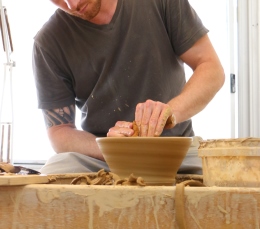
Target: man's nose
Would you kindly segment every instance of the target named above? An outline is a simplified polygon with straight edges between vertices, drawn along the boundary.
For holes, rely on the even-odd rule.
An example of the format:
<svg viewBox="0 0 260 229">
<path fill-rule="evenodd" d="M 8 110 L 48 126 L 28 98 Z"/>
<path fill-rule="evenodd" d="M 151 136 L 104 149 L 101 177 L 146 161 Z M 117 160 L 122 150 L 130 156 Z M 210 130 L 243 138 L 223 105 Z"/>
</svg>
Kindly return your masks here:
<svg viewBox="0 0 260 229">
<path fill-rule="evenodd" d="M 65 2 L 66 2 L 69 9 L 73 10 L 77 10 L 77 7 L 79 3 L 81 0 L 65 0 Z"/>
</svg>

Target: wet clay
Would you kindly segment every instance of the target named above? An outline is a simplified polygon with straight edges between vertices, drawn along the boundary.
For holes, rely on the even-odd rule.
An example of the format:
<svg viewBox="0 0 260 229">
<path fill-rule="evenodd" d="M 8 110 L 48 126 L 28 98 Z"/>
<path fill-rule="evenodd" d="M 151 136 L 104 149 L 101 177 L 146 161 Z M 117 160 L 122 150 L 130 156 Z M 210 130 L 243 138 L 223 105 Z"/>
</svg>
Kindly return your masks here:
<svg viewBox="0 0 260 229">
<path fill-rule="evenodd" d="M 192 142 L 192 138 L 180 137 L 142 137 L 130 138 L 115 137 L 111 138 L 97 138 L 96 140 L 105 159 L 112 173 L 114 173 L 122 177 L 127 177 L 132 173 L 139 177 L 142 177 L 147 185 L 171 185 L 175 184 L 175 176 Z"/>
<path fill-rule="evenodd" d="M 171 128 L 176 125 L 176 118 L 174 114 L 171 114 L 171 110 L 169 108 L 166 113 L 166 117 L 167 119 L 165 125 L 164 129 L 165 128 Z"/>
<path fill-rule="evenodd" d="M 172 114 L 171 116 L 171 111 L 169 108 L 164 115 L 165 124 L 163 124 L 163 127 L 166 128 L 172 128 L 176 123 L 176 119 L 174 115 Z M 132 122 L 134 133 L 131 137 L 136 137 L 140 136 L 140 132 L 137 124 L 136 121 L 134 121 Z M 159 137 L 157 136 L 156 136 L 154 137 Z"/>
<path fill-rule="evenodd" d="M 133 123 L 133 127 L 134 133 L 131 137 L 138 137 L 139 135 L 139 129 L 135 121 L 133 121 L 132 125 Z"/>
<path fill-rule="evenodd" d="M 71 184 L 76 185 L 76 184 L 83 185 L 119 185 L 144 186 L 146 185 L 142 177 L 136 177 L 132 174 L 127 178 L 122 179 L 117 175 L 110 172 L 105 172 L 104 169 L 102 169 L 96 173 L 92 173 L 87 175 L 82 175 L 77 177 L 72 180 Z"/>
<path fill-rule="evenodd" d="M 185 218 L 186 220 L 185 213 L 185 196 L 184 198 L 185 192 L 185 186 L 206 187 L 205 186 L 205 185 L 199 181 L 195 180 L 186 180 L 176 185 L 175 200 L 175 208 L 176 214 L 175 216 L 177 224 L 180 229 L 185 229 L 187 228 Z"/>
<path fill-rule="evenodd" d="M 32 228 L 32 225 L 43 225 L 42 227 L 48 229 L 54 228 L 54 224 L 57 229 L 94 228 L 98 228 L 113 229 L 118 228 L 122 229 L 129 228 L 135 229 L 140 228 L 158 229 L 167 228 L 179 228 L 176 219 L 176 211 L 175 202 L 178 197 L 175 187 L 151 186 L 142 187 L 134 186 L 117 186 L 95 185 L 90 186 L 82 185 L 62 185 L 42 184 L 40 185 L 27 185 L 20 187 L 0 187 L 0 194 L 2 202 L 0 209 L 1 215 L 0 228 Z M 185 189 L 183 206 L 185 207 L 184 217 L 187 229 L 214 228 L 212 229 L 251 228 L 259 228 L 260 217 L 259 213 L 260 205 L 260 200 L 259 189 L 253 188 L 240 188 L 198 187 L 187 187 L 186 185 Z"/>
</svg>

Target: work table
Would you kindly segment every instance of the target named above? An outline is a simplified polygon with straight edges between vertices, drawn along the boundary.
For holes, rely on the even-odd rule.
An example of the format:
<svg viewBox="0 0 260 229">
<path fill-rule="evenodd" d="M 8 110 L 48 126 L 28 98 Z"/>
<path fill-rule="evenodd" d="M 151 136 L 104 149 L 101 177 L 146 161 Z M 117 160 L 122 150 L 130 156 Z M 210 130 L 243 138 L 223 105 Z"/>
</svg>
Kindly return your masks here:
<svg viewBox="0 0 260 229">
<path fill-rule="evenodd" d="M 64 229 L 93 228 L 116 229 L 163 229 L 178 228 L 176 221 L 176 210 L 175 206 L 176 186 L 147 186 L 143 187 L 135 186 L 109 186 L 95 185 L 91 186 L 85 185 L 53 184 L 30 184 L 28 185 L 0 186 L 0 228 L 10 228 L 21 229 L 25 228 L 42 229 L 57 228 Z M 221 229 L 226 228 L 242 228 L 251 229 L 259 228 L 260 220 L 260 188 L 240 188 L 218 187 L 185 187 L 184 198 L 184 217 L 188 229 L 207 228 Z"/>
</svg>

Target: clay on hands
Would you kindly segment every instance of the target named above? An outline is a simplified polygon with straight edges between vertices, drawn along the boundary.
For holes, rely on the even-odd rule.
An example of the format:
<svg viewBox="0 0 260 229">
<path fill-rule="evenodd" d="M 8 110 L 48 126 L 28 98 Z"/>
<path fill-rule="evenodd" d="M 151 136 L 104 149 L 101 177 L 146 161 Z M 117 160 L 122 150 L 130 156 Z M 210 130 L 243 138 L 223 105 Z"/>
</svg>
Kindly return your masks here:
<svg viewBox="0 0 260 229">
<path fill-rule="evenodd" d="M 134 134 L 130 137 L 138 137 L 139 135 L 139 129 L 135 121 L 133 121 L 133 126 Z"/>
<path fill-rule="evenodd" d="M 165 115 L 167 116 L 165 117 L 169 117 L 167 119 L 164 127 L 165 129 L 172 128 L 176 125 L 176 118 L 174 114 L 173 115 L 170 109 L 167 109 L 167 111 Z"/>
<path fill-rule="evenodd" d="M 169 108 L 165 114 L 166 119 L 167 118 L 166 122 L 164 126 L 164 128 L 171 128 L 175 126 L 176 124 L 176 119 L 174 115 L 175 114 L 171 114 L 171 110 Z M 134 134 L 130 137 L 136 137 L 140 136 L 139 129 L 136 123 L 136 121 L 134 121 L 132 122 L 133 126 Z"/>
</svg>

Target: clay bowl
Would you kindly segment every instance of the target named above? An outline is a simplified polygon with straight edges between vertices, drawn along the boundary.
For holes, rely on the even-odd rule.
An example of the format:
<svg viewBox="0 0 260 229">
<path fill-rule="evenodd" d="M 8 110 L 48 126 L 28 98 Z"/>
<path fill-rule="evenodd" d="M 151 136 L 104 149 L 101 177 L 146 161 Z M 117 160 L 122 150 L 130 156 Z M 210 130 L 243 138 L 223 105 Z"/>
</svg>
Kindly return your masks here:
<svg viewBox="0 0 260 229">
<path fill-rule="evenodd" d="M 103 138 L 97 138 L 96 141 L 112 173 L 116 174 L 122 178 L 127 178 L 132 174 L 137 177 L 142 177 L 147 185 L 175 185 L 175 176 L 192 142 L 192 137 L 128 137 L 105 137 Z"/>
</svg>

